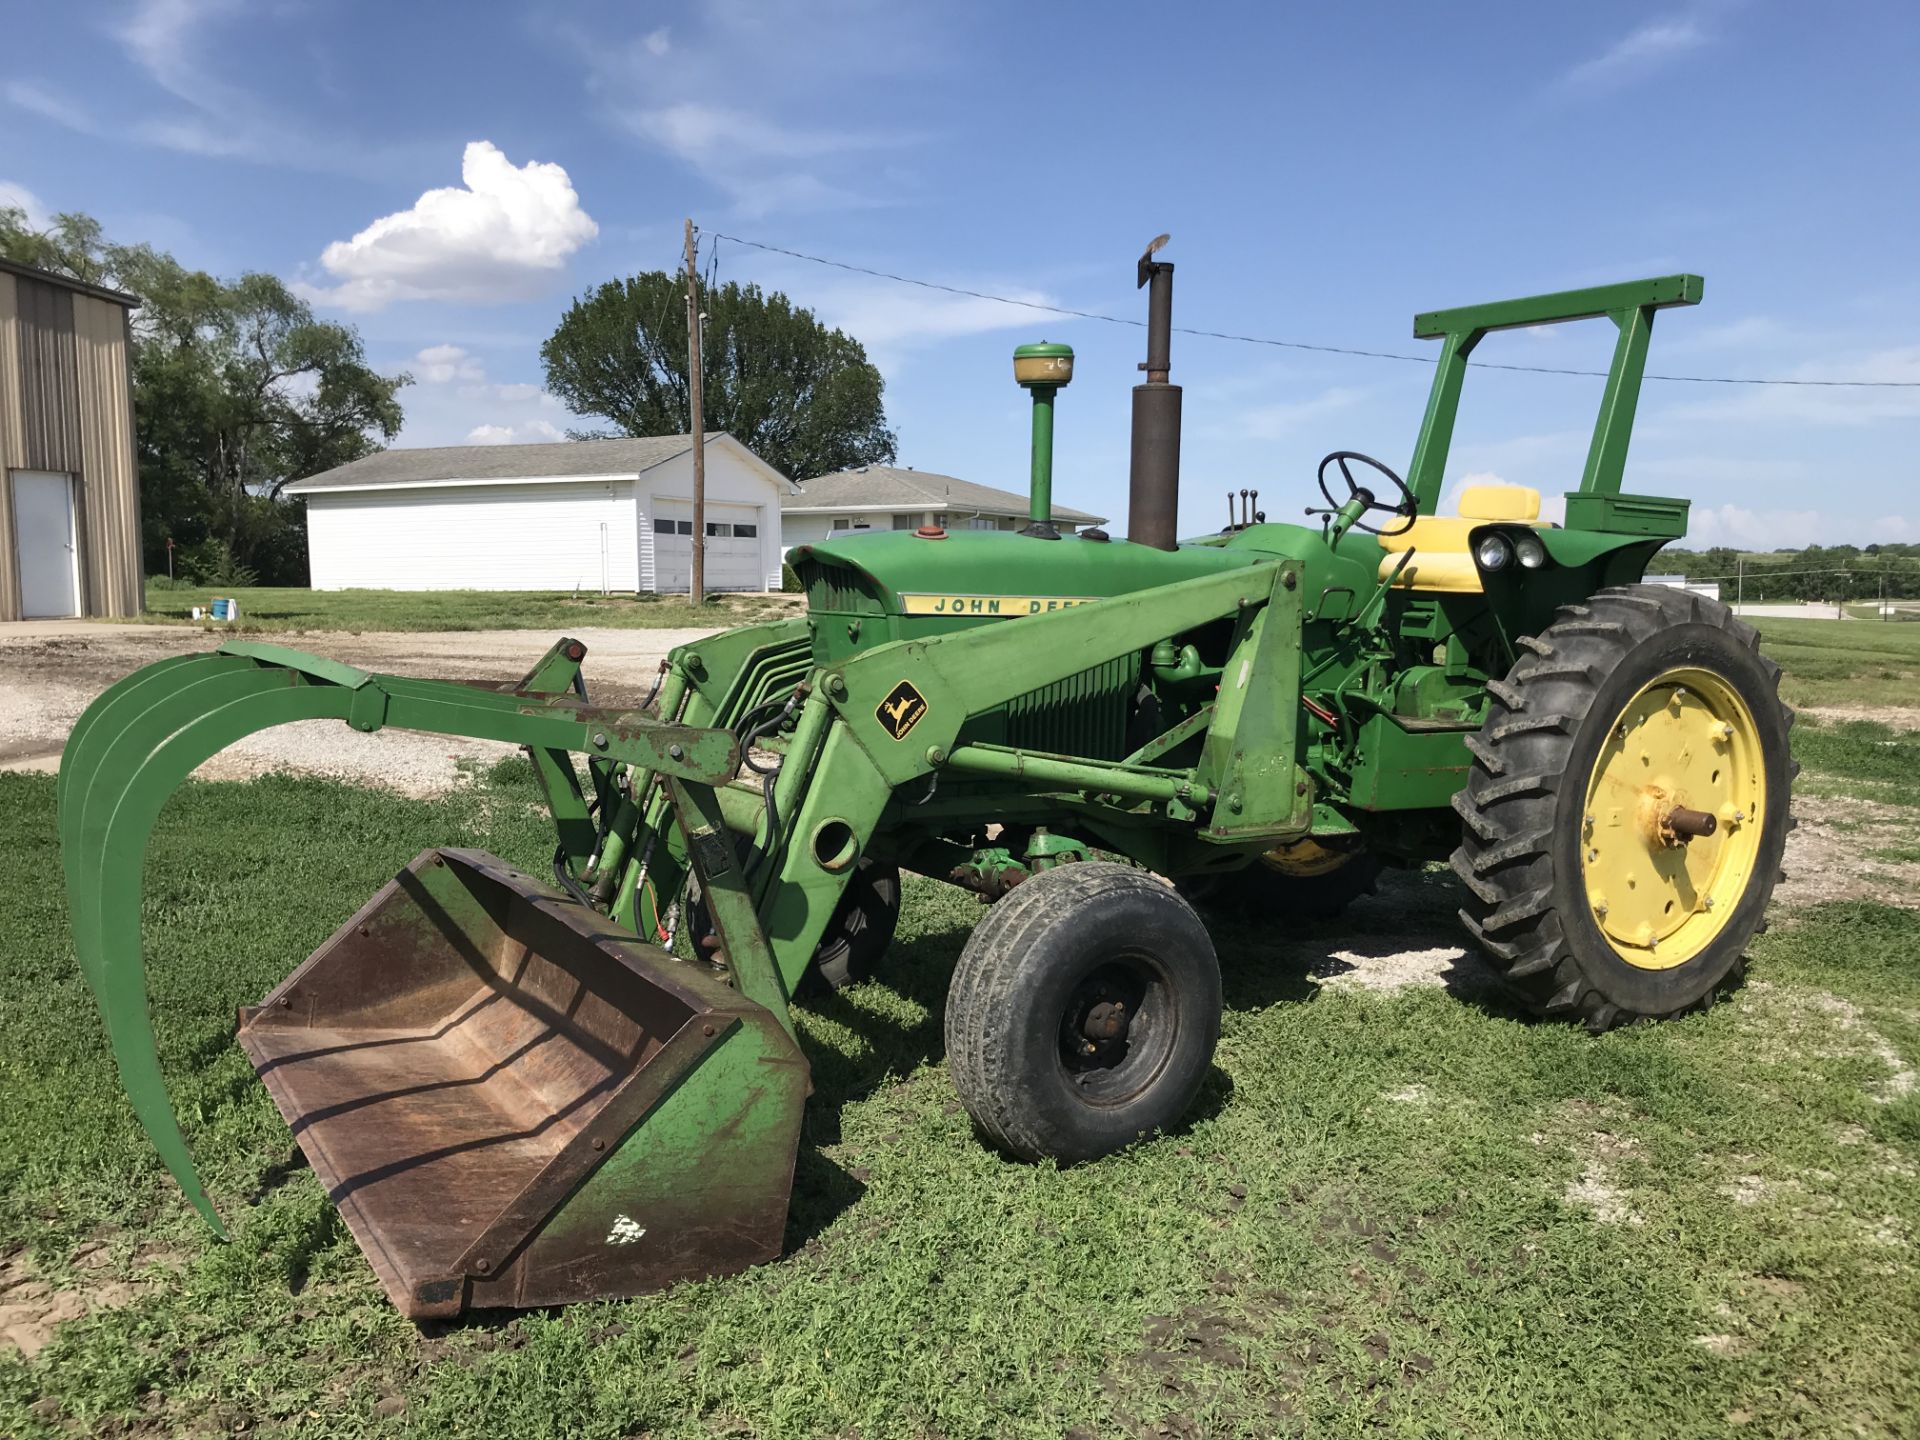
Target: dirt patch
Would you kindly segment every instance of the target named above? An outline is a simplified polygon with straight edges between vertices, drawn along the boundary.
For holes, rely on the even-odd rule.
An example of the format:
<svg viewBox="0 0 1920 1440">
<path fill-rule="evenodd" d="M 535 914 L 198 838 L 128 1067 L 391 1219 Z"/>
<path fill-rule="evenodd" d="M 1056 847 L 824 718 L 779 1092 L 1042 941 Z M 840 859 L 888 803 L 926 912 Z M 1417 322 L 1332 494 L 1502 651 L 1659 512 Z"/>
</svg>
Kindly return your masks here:
<svg viewBox="0 0 1920 1440">
<path fill-rule="evenodd" d="M 1895 730 L 1920 730 L 1920 708 L 1902 706 L 1827 705 L 1797 708 L 1796 715 L 1828 723 L 1835 723 L 1864 720 L 1884 724 Z"/>
<path fill-rule="evenodd" d="M 1835 901 L 1865 899 L 1907 908 L 1920 907 L 1920 864 L 1871 859 L 1871 852 L 1920 843 L 1920 815 L 1914 809 L 1854 798 L 1840 799 L 1804 795 L 1793 798 L 1793 813 L 1799 823 L 1788 839 L 1783 864 L 1787 877 L 1774 891 L 1775 904 L 1791 908 Z"/>
<path fill-rule="evenodd" d="M 1706 1334 L 1694 1337 L 1693 1343 L 1709 1353 L 1721 1358 L 1733 1358 L 1750 1348 L 1749 1343 L 1740 1337 L 1726 1334 Z"/>
<path fill-rule="evenodd" d="M 1465 999 L 1487 999 L 1504 993 L 1499 978 L 1468 939 L 1457 914 L 1464 894 L 1451 875 L 1437 870 L 1384 873 L 1374 894 L 1358 899 L 1338 921 L 1319 928 L 1317 936 L 1282 939 L 1279 948 L 1298 957 L 1309 983 L 1325 989 L 1392 994 L 1411 988 L 1441 987 Z"/>
<path fill-rule="evenodd" d="M 94 1312 L 122 1307 L 137 1299 L 139 1286 L 109 1277 L 110 1259 L 104 1243 L 92 1242 L 79 1248 L 72 1259 L 78 1283 L 59 1288 L 40 1276 L 36 1265 L 21 1251 L 0 1258 L 0 1347 L 10 1347 L 29 1360 L 51 1342 L 60 1326 Z"/>
<path fill-rule="evenodd" d="M 1530 1138 L 1538 1145 L 1558 1144 L 1567 1150 L 1579 1169 L 1562 1190 L 1561 1201 L 1571 1208 L 1586 1210 L 1602 1223 L 1635 1227 L 1645 1226 L 1646 1219 L 1633 1202 L 1632 1193 L 1620 1174 L 1626 1162 L 1640 1155 L 1640 1142 L 1625 1131 L 1628 1117 L 1620 1108 L 1574 1099 L 1557 1106 L 1547 1127 Z"/>
<path fill-rule="evenodd" d="M 1867 1096 L 1881 1103 L 1890 1103 L 1920 1090 L 1920 1073 L 1872 1023 L 1857 1004 L 1829 992 L 1755 979 L 1745 987 L 1753 999 L 1749 1023 L 1770 1037 L 1770 1043 L 1787 1045 L 1795 1053 L 1810 1059 L 1841 1059 L 1870 1058 L 1886 1068 L 1886 1078 L 1866 1087 Z"/>
<path fill-rule="evenodd" d="M 0 770 L 53 770 L 72 724 L 96 695 L 126 674 L 159 658 L 214 649 L 224 637 L 195 629 L 96 625 L 49 637 L 0 633 Z M 246 779 L 272 771 L 322 775 L 424 797 L 464 785 L 471 771 L 515 752 L 515 747 L 488 741 L 388 730 L 366 735 L 333 721 L 309 721 L 255 733 L 210 760 L 195 773 L 205 778 Z M 271 637 L 277 642 L 377 672 L 467 680 L 516 681 L 542 655 L 555 637 L 543 631 L 477 631 L 473 632 L 365 633 L 318 632 Z M 586 671 L 592 697 L 597 704 L 636 705 L 644 698 L 668 649 L 713 633 L 707 630 L 581 630 L 574 633 L 589 647 Z"/>
</svg>

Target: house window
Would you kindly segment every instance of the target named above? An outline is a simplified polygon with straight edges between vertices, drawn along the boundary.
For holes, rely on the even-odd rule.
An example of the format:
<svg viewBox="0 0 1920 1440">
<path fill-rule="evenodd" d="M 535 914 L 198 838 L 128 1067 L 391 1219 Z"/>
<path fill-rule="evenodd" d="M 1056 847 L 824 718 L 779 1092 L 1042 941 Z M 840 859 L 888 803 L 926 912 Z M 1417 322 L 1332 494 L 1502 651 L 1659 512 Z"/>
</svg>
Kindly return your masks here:
<svg viewBox="0 0 1920 1440">
<path fill-rule="evenodd" d="M 671 535 L 675 533 L 675 523 L 672 519 L 656 517 L 653 522 L 654 533 L 659 534 Z"/>
<path fill-rule="evenodd" d="M 757 538 L 757 524 L 751 523 L 735 523 L 732 528 L 732 532 L 735 538 Z"/>
<path fill-rule="evenodd" d="M 966 528 L 978 530 L 995 530 L 1000 528 L 1000 522 L 993 517 L 976 515 L 969 518 L 966 523 Z"/>
</svg>

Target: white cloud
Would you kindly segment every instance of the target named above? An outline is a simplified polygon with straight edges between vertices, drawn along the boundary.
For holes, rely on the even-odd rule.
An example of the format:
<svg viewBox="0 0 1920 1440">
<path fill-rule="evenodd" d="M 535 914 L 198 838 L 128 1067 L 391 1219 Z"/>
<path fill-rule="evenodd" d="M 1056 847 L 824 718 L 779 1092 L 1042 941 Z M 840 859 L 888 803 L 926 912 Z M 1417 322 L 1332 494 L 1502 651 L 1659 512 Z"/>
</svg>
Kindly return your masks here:
<svg viewBox="0 0 1920 1440">
<path fill-rule="evenodd" d="M 288 115 L 281 106 L 229 78 L 254 72 L 231 53 L 212 54 L 220 28 L 272 26 L 281 31 L 306 8 L 298 5 L 248 6 L 241 0 L 136 0 L 121 19 L 104 27 L 130 63 L 159 93 L 160 109 L 151 108 L 155 96 L 135 84 L 113 98 L 144 113 L 116 113 L 112 124 L 103 123 L 86 104 L 38 80 L 13 79 L 0 86 L 0 97 L 12 105 L 87 136 L 166 149 L 208 158 L 239 159 L 312 171 L 385 176 L 418 151 L 418 144 L 382 138 L 376 146 L 345 139 L 309 119 Z M 295 49 L 281 32 L 263 42 L 270 48 Z"/>
<path fill-rule="evenodd" d="M 1749 550 L 1794 548 L 1818 542 L 1834 528 L 1826 517 L 1817 510 L 1754 509 L 1729 503 L 1717 506 L 1694 505 L 1689 513 L 1688 534 L 1684 544 L 1689 548 L 1725 546 Z"/>
<path fill-rule="evenodd" d="M 490 423 L 476 426 L 467 434 L 466 441 L 470 444 L 547 443 L 566 440 L 565 434 L 546 420 L 533 419 L 517 426 L 506 426 Z"/>
<path fill-rule="evenodd" d="M 1032 328 L 1042 312 L 973 297 L 910 289 L 894 284 L 846 284 L 813 292 L 807 301 L 825 323 L 845 331 L 873 351 L 897 350 L 935 341 L 1014 328 Z M 1047 293 L 1017 286 L 988 287 L 1013 299 L 1044 306 L 1059 303 Z M 1048 326 L 1068 323 L 1069 317 L 1046 316 Z"/>
<path fill-rule="evenodd" d="M 50 217 L 44 205 L 36 195 L 26 187 L 10 181 L 0 180 L 0 209 L 17 209 L 24 212 L 27 224 L 35 230 L 43 229 L 48 225 Z"/>
<path fill-rule="evenodd" d="M 490 387 L 492 394 L 500 400 L 510 402 L 521 402 L 531 400 L 543 400 L 558 406 L 559 401 L 547 392 L 540 385 L 528 383 L 501 383 Z"/>
<path fill-rule="evenodd" d="M 461 346 L 450 344 L 442 344 L 423 348 L 413 357 L 412 372 L 416 381 L 429 384 L 441 384 L 457 381 L 481 381 L 486 377 L 481 363 Z"/>
<path fill-rule="evenodd" d="M 1788 338 L 1785 326 L 1771 317 L 1755 315 L 1719 324 L 1677 326 L 1660 337 L 1657 347 L 1666 355 L 1715 351 L 1747 351 L 1756 346 L 1776 346 Z"/>
<path fill-rule="evenodd" d="M 942 39 L 955 22 L 933 10 L 881 0 L 838 0 L 830 6 L 798 7 L 765 0 L 724 0 L 695 10 L 680 29 L 629 33 L 625 41 L 576 26 L 562 27 L 584 63 L 587 90 L 599 100 L 609 120 L 648 146 L 681 161 L 726 196 L 736 214 L 751 216 L 893 203 L 912 186 L 912 175 L 890 174 L 884 193 L 868 189 L 874 171 L 866 155 L 876 149 L 912 146 L 920 137 L 902 132 L 884 95 L 950 58 Z"/>
<path fill-rule="evenodd" d="M 1368 390 L 1353 387 L 1335 386 L 1305 400 L 1264 405 L 1248 410 L 1241 415 L 1240 428 L 1246 437 L 1262 440 L 1276 440 L 1308 421 L 1350 408 L 1368 396 Z"/>
<path fill-rule="evenodd" d="M 879 143 L 876 139 L 794 128 L 747 112 L 691 100 L 662 108 L 634 112 L 628 120 L 635 132 L 694 164 L 710 164 L 729 155 L 781 159 L 806 158 Z"/>
<path fill-rule="evenodd" d="M 1562 79 L 1563 88 L 1589 93 L 1611 89 L 1634 80 L 1660 66 L 1709 42 L 1710 35 L 1698 21 L 1686 16 L 1677 16 L 1645 23 L 1599 55 L 1571 68 Z"/>
<path fill-rule="evenodd" d="M 685 101 L 667 106 L 626 112 L 621 120 L 636 137 L 690 165 L 729 194 L 738 213 L 755 219 L 771 213 L 869 206 L 882 203 L 794 166 L 850 152 L 907 143 L 911 137 L 815 130 L 775 121 L 757 113 L 696 101 Z"/>
<path fill-rule="evenodd" d="M 1818 425 L 1856 427 L 1881 420 L 1920 418 L 1920 344 L 1882 349 L 1851 360 L 1830 359 L 1806 361 L 1788 368 L 1782 379 L 1866 382 L 1855 386 L 1789 385 L 1686 386 L 1685 391 L 1705 397 L 1662 406 L 1657 413 L 1657 423 L 1708 423 Z"/>
<path fill-rule="evenodd" d="M 0 93 L 11 104 L 30 113 L 83 134 L 99 134 L 99 128 L 90 113 L 79 103 L 39 82 L 23 80 L 10 80 L 0 87 Z"/>
<path fill-rule="evenodd" d="M 598 234 L 598 226 L 583 209 L 566 170 L 558 164 L 531 161 L 516 168 L 494 144 L 483 140 L 468 143 L 462 161 L 463 186 L 427 190 L 411 208 L 380 218 L 348 240 L 328 244 L 319 261 L 339 284 L 301 287 L 310 299 L 355 311 L 376 311 L 395 301 L 422 299 L 486 304 L 530 298 L 546 290 L 572 254 Z"/>
<path fill-rule="evenodd" d="M 1912 543 L 1920 539 L 1920 521 L 1908 516 L 1886 515 L 1874 519 L 1867 527 L 1867 533 L 1870 537 L 1869 543 L 1895 544 L 1900 543 Z"/>
</svg>

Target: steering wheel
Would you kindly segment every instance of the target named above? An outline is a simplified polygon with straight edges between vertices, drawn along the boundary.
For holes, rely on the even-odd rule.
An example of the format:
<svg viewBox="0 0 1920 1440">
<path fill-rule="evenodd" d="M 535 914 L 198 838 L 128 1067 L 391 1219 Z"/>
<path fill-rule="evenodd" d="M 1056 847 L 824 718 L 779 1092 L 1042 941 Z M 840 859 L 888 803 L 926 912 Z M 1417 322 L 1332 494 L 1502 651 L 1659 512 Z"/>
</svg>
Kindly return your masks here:
<svg viewBox="0 0 1920 1440">
<path fill-rule="evenodd" d="M 1329 454 L 1321 461 L 1317 476 L 1320 492 L 1336 512 L 1345 502 L 1335 498 L 1329 488 L 1327 472 L 1329 466 L 1337 464 L 1348 490 L 1348 498 L 1364 499 L 1367 514 L 1376 511 L 1403 518 L 1404 523 L 1393 529 L 1371 527 L 1356 520 L 1354 528 L 1380 536 L 1397 536 L 1409 530 L 1418 515 L 1418 503 L 1406 483 L 1384 463 L 1358 452 L 1338 451 Z M 1397 504 L 1382 504 L 1371 490 L 1356 483 L 1349 468 L 1349 461 L 1360 462 L 1378 472 L 1396 487 L 1401 498 Z"/>
</svg>

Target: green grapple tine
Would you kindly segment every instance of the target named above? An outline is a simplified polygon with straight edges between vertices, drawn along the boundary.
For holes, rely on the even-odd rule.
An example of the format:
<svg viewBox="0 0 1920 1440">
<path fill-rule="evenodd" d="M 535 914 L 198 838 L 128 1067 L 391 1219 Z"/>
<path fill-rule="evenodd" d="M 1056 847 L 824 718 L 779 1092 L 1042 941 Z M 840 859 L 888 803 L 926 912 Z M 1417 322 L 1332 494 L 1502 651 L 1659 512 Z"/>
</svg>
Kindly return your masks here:
<svg viewBox="0 0 1920 1440">
<path fill-rule="evenodd" d="M 56 783 L 56 796 L 64 840 L 66 823 L 69 816 L 67 797 L 74 776 L 88 772 L 90 751 L 96 743 L 105 743 L 100 737 L 114 737 L 119 731 L 113 726 L 102 727 L 101 722 L 111 714 L 122 713 L 120 708 L 129 697 L 171 677 L 176 685 L 181 678 L 175 673 L 185 667 L 205 667 L 211 656 L 203 653 L 170 657 L 130 673 L 96 697 L 76 722 L 64 746 Z"/>
<path fill-rule="evenodd" d="M 115 712 L 134 712 L 128 723 L 89 727 L 101 740 L 87 746 L 70 784 L 62 825 L 76 951 L 95 993 L 131 1105 L 171 1173 L 202 1215 L 223 1235 L 224 1229 L 201 1185 L 161 1074 L 148 1004 L 141 944 L 141 883 L 148 835 L 168 797 L 197 765 L 243 735 L 287 721 L 344 715 L 349 691 L 289 683 L 292 673 L 243 663 L 238 669 L 224 663 L 171 668 L 147 685 L 130 688 L 111 703 Z"/>
<path fill-rule="evenodd" d="M 701 967 L 682 964 L 597 912 L 480 852 L 438 849 L 418 857 L 257 1007 L 242 1011 L 239 1039 L 395 1304 L 413 1318 L 454 1315 L 471 1305 L 533 1305 L 655 1290 L 681 1279 L 733 1271 L 780 1253 L 807 1081 L 807 1064 L 780 1016 Z M 215 1233 L 226 1234 L 198 1175 L 159 1065 L 142 957 L 142 881 L 148 837 L 168 798 L 199 764 L 245 734 L 300 719 L 334 718 L 367 732 L 387 725 L 503 740 L 657 770 L 706 799 L 739 768 L 739 741 L 727 730 L 667 724 L 561 697 L 377 675 L 275 646 L 246 643 L 157 663 L 110 687 L 78 721 L 62 761 L 59 821 L 76 953 L 98 1003 L 131 1106 L 170 1172 Z M 767 948 L 751 910 L 729 921 L 741 965 Z"/>
</svg>

